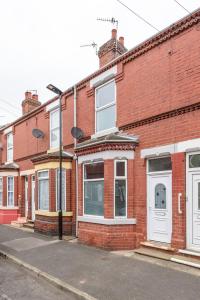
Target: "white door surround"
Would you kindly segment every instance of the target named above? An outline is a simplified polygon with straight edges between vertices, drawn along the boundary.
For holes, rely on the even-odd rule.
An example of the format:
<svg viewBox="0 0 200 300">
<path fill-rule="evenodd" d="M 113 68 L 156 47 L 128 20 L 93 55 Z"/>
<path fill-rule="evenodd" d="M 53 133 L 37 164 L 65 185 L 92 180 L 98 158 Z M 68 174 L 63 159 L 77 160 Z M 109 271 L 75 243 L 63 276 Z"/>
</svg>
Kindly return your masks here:
<svg viewBox="0 0 200 300">
<path fill-rule="evenodd" d="M 25 194 L 25 216 L 27 219 L 28 215 L 28 176 L 25 176 L 24 182 Z"/>
<path fill-rule="evenodd" d="M 172 227 L 172 171 L 163 171 L 162 172 L 148 173 L 147 176 L 147 239 L 150 240 L 166 243 L 171 243 Z"/>
<path fill-rule="evenodd" d="M 32 216 L 32 221 L 35 221 L 35 175 L 32 175 L 31 180 L 31 200 Z"/>
<path fill-rule="evenodd" d="M 187 154 L 186 161 L 186 196 L 187 194 L 186 201 L 186 241 L 187 249 L 195 250 L 196 251 L 200 251 L 200 164 L 196 166 L 192 164 L 191 159 L 193 155 L 193 158 L 196 154 L 200 156 L 200 152 L 193 152 L 195 153 L 191 153 Z"/>
</svg>

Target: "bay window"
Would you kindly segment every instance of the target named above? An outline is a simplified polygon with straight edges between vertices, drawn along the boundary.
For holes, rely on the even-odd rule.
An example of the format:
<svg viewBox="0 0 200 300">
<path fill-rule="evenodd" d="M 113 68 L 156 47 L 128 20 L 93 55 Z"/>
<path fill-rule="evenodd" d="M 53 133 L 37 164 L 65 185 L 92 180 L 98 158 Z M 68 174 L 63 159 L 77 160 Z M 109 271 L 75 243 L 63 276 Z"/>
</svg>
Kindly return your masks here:
<svg viewBox="0 0 200 300">
<path fill-rule="evenodd" d="M 117 160 L 115 162 L 115 217 L 126 217 L 127 203 L 127 161 Z"/>
<path fill-rule="evenodd" d="M 60 133 L 59 118 L 59 109 L 57 109 L 50 112 L 50 147 L 51 149 L 60 147 L 59 146 L 59 137 Z"/>
<path fill-rule="evenodd" d="M 115 89 L 116 89 L 115 85 L 115 81 L 111 81 L 97 88 L 96 89 L 95 98 L 96 96 L 96 132 L 98 132 L 103 131 L 107 129 L 114 128 L 116 125 L 116 94 Z"/>
<path fill-rule="evenodd" d="M 63 169 L 62 172 L 62 210 L 66 211 L 66 170 Z M 59 196 L 60 178 L 60 171 L 58 168 L 56 171 L 56 200 L 57 198 L 56 205 L 58 211 L 60 208 Z"/>
<path fill-rule="evenodd" d="M 104 214 L 104 164 L 103 162 L 99 162 L 97 163 L 85 164 L 84 167 L 84 214 L 87 215 L 103 216 Z"/>
<path fill-rule="evenodd" d="M 14 206 L 14 177 L 12 176 L 8 176 L 7 179 L 7 206 Z"/>
<path fill-rule="evenodd" d="M 40 210 L 49 210 L 49 172 L 47 171 L 39 171 L 38 174 L 38 206 Z"/>
<path fill-rule="evenodd" d="M 11 131 L 7 136 L 7 160 L 8 162 L 12 162 L 13 160 L 13 134 Z"/>
<path fill-rule="evenodd" d="M 3 177 L 0 177 L 0 206 L 3 206 Z"/>
</svg>

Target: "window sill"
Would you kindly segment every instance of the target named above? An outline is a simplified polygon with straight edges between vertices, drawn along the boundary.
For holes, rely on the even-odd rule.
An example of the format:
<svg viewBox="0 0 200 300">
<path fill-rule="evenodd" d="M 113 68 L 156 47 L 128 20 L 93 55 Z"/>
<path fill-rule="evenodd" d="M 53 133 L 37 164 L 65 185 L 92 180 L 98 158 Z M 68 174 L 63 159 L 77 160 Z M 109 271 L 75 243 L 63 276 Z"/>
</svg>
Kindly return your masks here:
<svg viewBox="0 0 200 300">
<path fill-rule="evenodd" d="M 112 127 L 114 128 L 107 129 L 103 131 L 97 132 L 90 137 L 93 139 L 104 136 L 108 134 L 115 133 L 119 131 L 120 130 L 116 127 Z"/>
<path fill-rule="evenodd" d="M 17 210 L 20 208 L 17 206 L 0 206 L 0 210 Z"/>
<path fill-rule="evenodd" d="M 39 210 L 35 211 L 36 216 L 37 215 L 46 216 L 53 217 L 58 216 L 58 212 L 51 212 L 42 210 Z M 62 214 L 64 216 L 73 216 L 73 212 L 69 212 L 63 211 Z"/>
<path fill-rule="evenodd" d="M 78 216 L 77 220 L 81 222 L 93 223 L 97 224 L 108 225 L 135 225 L 136 223 L 136 218 L 129 218 L 131 219 L 123 218 L 107 219 L 100 217 L 96 217 L 82 216 Z"/>
</svg>

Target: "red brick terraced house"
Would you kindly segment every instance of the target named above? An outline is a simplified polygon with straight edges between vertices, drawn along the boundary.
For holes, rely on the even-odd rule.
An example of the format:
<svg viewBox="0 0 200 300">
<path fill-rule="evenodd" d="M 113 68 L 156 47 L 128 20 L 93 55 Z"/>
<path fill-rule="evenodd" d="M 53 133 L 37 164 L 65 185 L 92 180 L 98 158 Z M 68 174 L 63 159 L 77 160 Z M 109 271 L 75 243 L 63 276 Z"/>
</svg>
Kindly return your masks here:
<svg viewBox="0 0 200 300">
<path fill-rule="evenodd" d="M 140 246 L 141 242 L 152 241 L 167 245 L 174 249 L 187 249 L 200 251 L 200 10 L 197 10 L 129 51 L 125 48 L 123 37 L 118 39 L 116 30 L 112 30 L 111 39 L 99 48 L 100 67 L 97 71 L 65 91 L 62 98 L 63 140 L 63 233 L 77 235 L 81 242 L 107 249 L 133 249 Z M 56 235 L 58 231 L 57 195 L 59 158 L 58 153 L 59 127 L 58 101 L 56 97 L 41 105 L 36 96 L 27 91 L 22 105 L 23 111 L 22 117 L 0 129 L 1 148 L 0 153 L 0 223 L 10 223 L 19 217 L 34 221 L 34 230 L 47 234 Z M 71 130 L 73 126 L 81 128 L 84 134 L 78 141 L 72 137 Z M 37 139 L 31 134 L 34 128 L 41 129 L 45 137 Z"/>
</svg>

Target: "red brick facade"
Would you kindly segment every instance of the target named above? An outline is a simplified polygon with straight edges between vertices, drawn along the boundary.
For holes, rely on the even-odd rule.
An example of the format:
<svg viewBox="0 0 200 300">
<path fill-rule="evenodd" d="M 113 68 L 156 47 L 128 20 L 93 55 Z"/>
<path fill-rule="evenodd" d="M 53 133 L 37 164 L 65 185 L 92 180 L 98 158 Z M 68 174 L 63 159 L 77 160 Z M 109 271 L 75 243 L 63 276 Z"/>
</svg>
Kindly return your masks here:
<svg viewBox="0 0 200 300">
<path fill-rule="evenodd" d="M 174 249 L 183 249 L 188 247 L 187 237 L 190 232 L 186 221 L 189 217 L 187 205 L 187 180 L 189 172 L 187 162 L 188 153 L 198 153 L 200 146 L 200 103 L 199 99 L 200 91 L 200 9 L 145 42 L 129 51 L 124 51 L 113 54 L 112 39 L 102 46 L 99 53 L 101 68 L 71 88 L 65 91 L 62 98 L 63 138 L 63 150 L 71 155 L 65 160 L 66 180 L 66 210 L 63 219 L 63 228 L 64 234 L 78 236 L 81 242 L 107 249 L 132 249 L 140 246 L 140 242 L 148 240 L 148 230 L 149 192 L 147 187 L 148 171 L 147 167 L 149 159 L 157 157 L 170 157 L 172 165 L 171 174 L 172 182 L 171 186 L 172 194 L 172 215 L 171 220 L 172 228 L 170 244 Z M 58 158 L 51 157 L 50 132 L 50 108 L 58 99 L 54 98 L 46 103 L 35 108 L 31 107 L 23 116 L 8 126 L 0 128 L 0 139 L 3 151 L 0 150 L 1 167 L 0 173 L 3 177 L 3 207 L 0 214 L 7 205 L 7 177 L 15 173 L 14 205 L 16 209 L 13 216 L 25 216 L 25 176 L 28 176 L 28 219 L 32 219 L 32 176 L 35 175 L 35 230 L 48 234 L 56 235 L 58 231 L 58 219 L 56 207 L 56 170 L 58 166 Z M 122 135 L 125 141 L 114 141 L 98 140 L 98 135 L 95 136 L 95 90 L 97 86 L 113 79 L 116 86 L 116 129 L 118 136 Z M 83 166 L 88 160 L 92 163 L 100 158 L 104 163 L 104 214 L 102 218 L 91 216 L 86 216 L 84 212 Z M 115 191 L 114 184 L 115 179 L 114 166 L 116 158 L 127 161 L 127 214 L 125 218 L 116 218 L 114 204 Z M 41 212 L 38 205 L 38 170 L 47 170 L 49 174 L 49 212 Z M 7 132 L 13 131 L 13 160 L 16 165 L 7 170 Z M 71 128 L 75 125 L 83 130 L 85 136 L 75 144 L 74 139 L 71 134 Z M 44 138 L 36 139 L 32 134 L 32 128 L 39 128 L 44 134 Z M 26 94 L 25 111 L 32 102 L 27 100 L 37 101 L 32 94 Z M 74 115 L 74 105 L 76 99 L 76 119 Z M 137 138 L 137 142 L 129 142 L 132 137 Z M 89 145 L 94 141 L 99 141 L 94 145 Z M 42 161 L 36 159 L 45 156 Z M 124 43 L 122 39 L 117 43 Z"/>
</svg>

